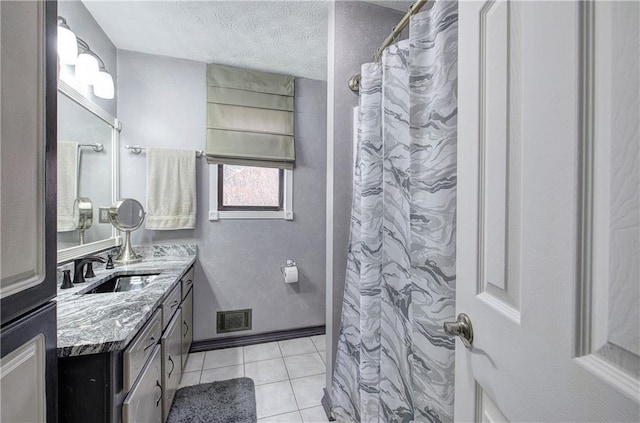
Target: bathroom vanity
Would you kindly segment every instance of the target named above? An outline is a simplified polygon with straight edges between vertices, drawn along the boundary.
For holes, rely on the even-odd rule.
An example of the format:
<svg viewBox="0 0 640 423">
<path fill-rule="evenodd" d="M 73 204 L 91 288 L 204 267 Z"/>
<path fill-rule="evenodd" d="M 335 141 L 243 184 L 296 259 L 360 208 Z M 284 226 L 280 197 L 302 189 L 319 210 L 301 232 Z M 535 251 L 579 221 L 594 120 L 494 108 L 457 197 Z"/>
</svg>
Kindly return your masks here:
<svg viewBox="0 0 640 423">
<path fill-rule="evenodd" d="M 192 340 L 193 314 L 193 267 L 196 257 L 196 247 L 192 245 L 174 246 L 150 246 L 137 249 L 143 257 L 142 261 L 110 270 L 96 269 L 96 277 L 70 289 L 58 290 L 59 422 L 114 422 L 136 423 L 165 421 L 179 383 Z"/>
</svg>

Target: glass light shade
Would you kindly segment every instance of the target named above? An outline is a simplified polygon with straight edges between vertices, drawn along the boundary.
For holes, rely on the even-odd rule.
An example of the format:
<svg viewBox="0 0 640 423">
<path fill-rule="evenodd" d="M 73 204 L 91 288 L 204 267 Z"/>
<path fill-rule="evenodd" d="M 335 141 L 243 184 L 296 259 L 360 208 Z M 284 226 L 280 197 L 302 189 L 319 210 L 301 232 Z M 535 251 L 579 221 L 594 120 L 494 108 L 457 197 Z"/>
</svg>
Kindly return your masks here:
<svg viewBox="0 0 640 423">
<path fill-rule="evenodd" d="M 114 99 L 114 85 L 112 76 L 105 70 L 101 70 L 95 78 L 93 86 L 93 91 L 95 96 L 106 99 Z"/>
<path fill-rule="evenodd" d="M 85 84 L 92 85 L 94 82 L 99 72 L 99 64 L 97 59 L 93 56 L 87 53 L 82 53 L 77 57 L 77 62 L 75 68 L 75 76 L 76 80 L 80 82 Z"/>
<path fill-rule="evenodd" d="M 62 64 L 75 65 L 77 60 L 78 55 L 77 40 L 75 34 L 70 30 L 64 27 L 58 26 L 57 41 L 59 59 Z"/>
</svg>

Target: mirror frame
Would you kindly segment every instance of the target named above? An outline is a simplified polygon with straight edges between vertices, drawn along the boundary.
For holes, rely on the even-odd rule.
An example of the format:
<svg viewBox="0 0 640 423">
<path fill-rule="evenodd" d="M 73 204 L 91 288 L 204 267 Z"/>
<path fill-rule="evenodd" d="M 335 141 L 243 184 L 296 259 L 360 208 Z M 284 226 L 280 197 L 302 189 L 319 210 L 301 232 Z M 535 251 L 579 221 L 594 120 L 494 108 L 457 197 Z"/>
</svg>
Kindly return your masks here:
<svg viewBox="0 0 640 423">
<path fill-rule="evenodd" d="M 88 99 L 82 94 L 71 86 L 60 79 L 58 82 L 58 95 L 64 95 L 109 125 L 112 129 L 112 134 L 111 138 L 112 146 L 112 156 L 111 167 L 112 177 L 111 183 L 111 205 L 119 198 L 119 155 L 120 133 L 122 129 L 122 125 L 120 121 L 112 116 L 103 109 Z M 68 248 L 57 251 L 57 262 L 61 263 L 121 245 L 122 240 L 115 228 L 112 224 L 112 232 L 110 238 Z"/>
</svg>

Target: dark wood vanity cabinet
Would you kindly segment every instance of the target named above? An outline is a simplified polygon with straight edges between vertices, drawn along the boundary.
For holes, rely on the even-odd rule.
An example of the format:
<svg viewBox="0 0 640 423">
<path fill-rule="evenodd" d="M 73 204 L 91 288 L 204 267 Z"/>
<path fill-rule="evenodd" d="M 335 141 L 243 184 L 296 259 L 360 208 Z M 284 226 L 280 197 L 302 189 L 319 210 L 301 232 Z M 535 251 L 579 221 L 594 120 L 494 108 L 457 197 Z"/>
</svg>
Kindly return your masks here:
<svg viewBox="0 0 640 423">
<path fill-rule="evenodd" d="M 121 421 L 121 405 L 125 395 L 123 391 L 123 374 L 122 369 L 123 351 L 114 351 L 105 353 L 58 358 L 58 395 L 59 422 L 75 422 L 116 423 Z"/>
<path fill-rule="evenodd" d="M 124 350 L 95 354 L 59 358 L 59 422 L 121 423 L 157 423 L 165 421 L 182 375 L 182 371 L 192 341 L 193 303 L 193 266 L 178 283 L 174 286 L 140 331 Z"/>
</svg>

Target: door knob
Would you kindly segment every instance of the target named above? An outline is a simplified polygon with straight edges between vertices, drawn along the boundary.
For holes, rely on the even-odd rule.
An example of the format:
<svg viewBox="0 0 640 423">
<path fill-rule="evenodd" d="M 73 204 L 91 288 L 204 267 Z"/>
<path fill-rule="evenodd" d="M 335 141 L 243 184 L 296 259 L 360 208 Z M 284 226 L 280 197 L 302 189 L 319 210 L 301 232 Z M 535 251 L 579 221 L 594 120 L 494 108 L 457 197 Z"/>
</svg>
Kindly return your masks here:
<svg viewBox="0 0 640 423">
<path fill-rule="evenodd" d="M 460 313 L 457 318 L 457 322 L 444 322 L 444 329 L 447 334 L 460 337 L 461 340 L 466 348 L 471 348 L 473 341 L 473 330 L 471 322 L 469 316 L 464 313 Z"/>
</svg>

